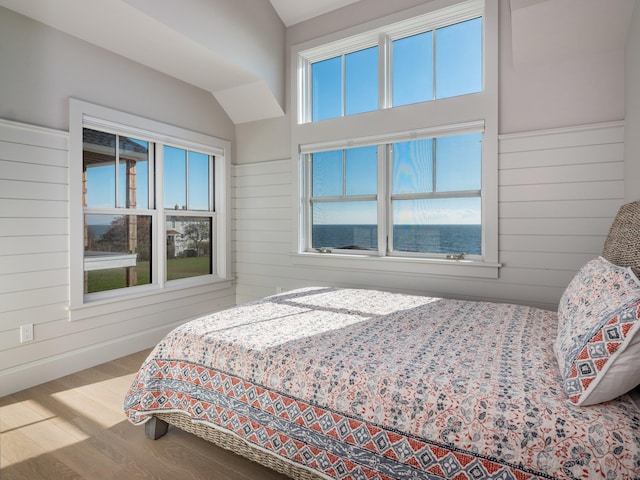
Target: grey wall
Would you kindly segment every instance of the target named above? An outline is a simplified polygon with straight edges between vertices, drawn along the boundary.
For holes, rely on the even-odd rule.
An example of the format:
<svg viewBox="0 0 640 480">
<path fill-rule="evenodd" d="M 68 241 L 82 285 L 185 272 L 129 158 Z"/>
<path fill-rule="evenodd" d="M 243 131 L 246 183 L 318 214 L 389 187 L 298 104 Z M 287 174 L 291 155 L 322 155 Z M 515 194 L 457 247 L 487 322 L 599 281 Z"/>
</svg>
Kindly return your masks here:
<svg viewBox="0 0 640 480">
<path fill-rule="evenodd" d="M 68 98 L 72 97 L 229 140 L 234 139 L 234 126 L 211 94 L 168 76 L 75 38 L 4 8 L 0 8 L 0 118 L 68 131 Z"/>
</svg>

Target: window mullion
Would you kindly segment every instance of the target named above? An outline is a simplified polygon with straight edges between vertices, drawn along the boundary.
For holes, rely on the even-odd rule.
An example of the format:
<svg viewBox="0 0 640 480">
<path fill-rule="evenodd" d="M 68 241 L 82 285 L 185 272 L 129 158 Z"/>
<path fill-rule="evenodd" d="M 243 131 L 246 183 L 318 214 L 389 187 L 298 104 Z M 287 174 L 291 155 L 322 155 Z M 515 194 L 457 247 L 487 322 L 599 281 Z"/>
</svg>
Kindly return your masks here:
<svg viewBox="0 0 640 480">
<path fill-rule="evenodd" d="M 450 191 L 446 192 L 422 193 L 416 193 L 394 194 L 391 195 L 391 200 L 424 200 L 454 198 L 466 198 L 481 197 L 482 195 L 481 190 L 472 190 L 468 191 Z"/>
<path fill-rule="evenodd" d="M 216 205 L 214 200 L 215 198 L 214 192 L 215 184 L 215 159 L 214 155 L 209 155 L 209 173 L 210 171 L 209 178 L 209 199 L 208 197 L 209 211 L 211 212 L 215 212 Z"/>
<path fill-rule="evenodd" d="M 155 143 L 149 141 L 148 145 L 147 184 L 147 203 L 149 210 L 154 211 L 156 207 L 155 194 L 156 189 L 155 184 L 155 154 L 156 150 L 155 147 Z"/>
<path fill-rule="evenodd" d="M 389 201 L 388 186 L 390 185 L 388 180 L 389 170 L 388 160 L 391 145 L 378 145 L 378 161 L 377 165 L 378 177 L 377 208 L 378 206 L 378 256 L 387 256 L 389 249 L 388 242 L 390 238 L 388 231 L 389 219 L 388 220 L 389 210 Z"/>
<path fill-rule="evenodd" d="M 305 183 L 304 189 L 305 195 L 304 210 L 305 208 L 303 221 L 305 226 L 304 239 L 305 250 L 311 249 L 312 245 L 313 217 L 313 213 L 311 199 L 313 194 L 312 187 L 312 154 L 305 154 L 303 164 L 305 168 L 303 172 L 303 180 Z"/>
<path fill-rule="evenodd" d="M 189 162 L 190 152 L 187 148 L 187 150 L 185 150 L 185 192 L 186 196 L 185 201 L 186 210 L 190 210 L 189 201 Z"/>
<path fill-rule="evenodd" d="M 436 94 L 437 90 L 436 81 L 437 76 L 436 75 L 436 41 L 437 43 L 436 34 L 436 29 L 432 29 L 432 67 L 431 71 L 432 75 L 432 100 L 436 100 Z"/>
<path fill-rule="evenodd" d="M 435 136 L 432 140 L 432 150 L 431 148 L 432 156 L 432 192 L 436 193 L 437 191 L 437 183 L 436 185 L 437 171 L 436 172 L 437 164 L 436 140 Z"/>
<path fill-rule="evenodd" d="M 342 66 L 341 70 L 342 74 L 341 85 L 342 95 L 341 104 L 342 102 L 341 109 L 341 115 L 343 118 L 346 114 L 346 54 L 341 55 Z"/>
<path fill-rule="evenodd" d="M 370 195 L 360 195 L 338 196 L 310 198 L 309 202 L 310 204 L 319 203 L 350 202 L 376 201 L 377 197 L 374 193 Z"/>
<path fill-rule="evenodd" d="M 381 80 L 379 87 L 379 108 L 384 109 L 391 108 L 393 104 L 392 94 L 393 88 L 392 70 L 393 60 L 392 42 L 388 35 L 380 34 L 379 39 L 379 51 L 378 76 Z"/>
<path fill-rule="evenodd" d="M 120 204 L 120 190 L 121 186 L 119 185 L 120 181 L 120 176 L 119 172 L 120 168 L 120 147 L 119 149 L 120 141 L 120 135 L 116 133 L 115 138 L 115 198 L 115 207 L 118 208 L 123 207 Z"/>
<path fill-rule="evenodd" d="M 346 172 L 347 168 L 346 163 L 347 163 L 346 154 L 346 149 L 343 149 L 342 152 L 342 196 L 345 197 L 347 196 L 347 183 Z"/>
<path fill-rule="evenodd" d="M 157 147 L 155 180 L 156 190 L 156 219 L 154 231 L 155 235 L 155 241 L 154 246 L 157 251 L 157 255 L 153 255 L 153 266 L 156 267 L 152 270 L 156 281 L 161 288 L 165 286 L 166 280 L 166 219 L 164 201 L 164 149 L 162 144 Z"/>
</svg>

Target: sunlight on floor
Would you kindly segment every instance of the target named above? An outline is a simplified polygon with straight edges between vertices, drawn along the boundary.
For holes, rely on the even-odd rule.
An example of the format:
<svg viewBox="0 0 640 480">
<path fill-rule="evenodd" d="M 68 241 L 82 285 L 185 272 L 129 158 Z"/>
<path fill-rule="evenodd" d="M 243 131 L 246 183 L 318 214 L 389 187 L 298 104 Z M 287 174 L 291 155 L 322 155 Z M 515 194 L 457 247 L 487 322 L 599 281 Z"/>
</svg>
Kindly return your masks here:
<svg viewBox="0 0 640 480">
<path fill-rule="evenodd" d="M 91 432 L 101 429 L 108 429 L 126 420 L 121 406 L 123 398 L 135 374 L 128 374 L 105 380 L 90 382 L 64 389 L 58 389 L 49 394 L 12 402 L 7 397 L 0 405 L 0 435 L 1 455 L 0 468 L 4 469 L 13 465 L 78 444 L 92 438 Z M 16 394 L 16 397 L 29 396 L 30 390 Z M 65 381 L 62 379 L 58 386 Z"/>
<path fill-rule="evenodd" d="M 0 407 L 0 416 L 2 420 L 2 468 L 66 447 L 73 445 L 90 437 L 62 418 L 54 414 L 46 408 L 32 400 L 28 400 Z"/>
</svg>

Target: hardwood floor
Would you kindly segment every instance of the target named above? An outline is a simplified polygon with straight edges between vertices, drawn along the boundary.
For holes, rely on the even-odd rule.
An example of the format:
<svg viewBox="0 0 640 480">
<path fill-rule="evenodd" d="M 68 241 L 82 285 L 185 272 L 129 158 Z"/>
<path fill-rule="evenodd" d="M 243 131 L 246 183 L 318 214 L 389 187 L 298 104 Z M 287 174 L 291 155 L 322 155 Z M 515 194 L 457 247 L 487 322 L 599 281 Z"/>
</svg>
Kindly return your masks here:
<svg viewBox="0 0 640 480">
<path fill-rule="evenodd" d="M 1 480 L 134 479 L 156 479 L 283 480 L 288 478 L 196 437 L 171 427 L 168 434 L 154 442 L 144 437 L 144 427 L 134 426 L 125 419 L 122 407 L 123 398 L 138 368 L 146 357 L 148 351 L 143 351 L 0 399 L 0 476 Z"/>
</svg>

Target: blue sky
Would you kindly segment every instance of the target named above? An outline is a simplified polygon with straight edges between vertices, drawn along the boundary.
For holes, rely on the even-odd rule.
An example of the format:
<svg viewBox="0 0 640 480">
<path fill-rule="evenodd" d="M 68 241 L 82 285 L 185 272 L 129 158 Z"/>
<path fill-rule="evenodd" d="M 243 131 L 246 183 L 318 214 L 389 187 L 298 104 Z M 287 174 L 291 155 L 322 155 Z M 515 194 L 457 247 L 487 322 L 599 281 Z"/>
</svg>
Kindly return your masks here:
<svg viewBox="0 0 640 480">
<path fill-rule="evenodd" d="M 393 145 L 391 190 L 393 194 L 415 194 L 464 190 L 477 191 L 481 189 L 481 165 L 473 160 L 481 157 L 481 133 L 474 133 L 440 138 L 435 140 L 427 139 L 397 143 Z M 317 153 L 313 157 L 313 183 L 312 188 L 314 197 L 332 197 L 376 194 L 377 188 L 377 146 L 346 149 L 344 156 L 342 150 Z M 395 224 L 481 224 L 481 205 L 480 198 L 393 200 L 393 218 Z M 374 200 L 353 202 L 319 202 L 314 204 L 314 224 L 377 224 L 377 204 Z M 435 185 L 433 172 L 434 164 L 434 147 L 435 152 Z"/>
<path fill-rule="evenodd" d="M 188 206 L 188 210 L 209 210 L 209 156 L 205 154 L 172 147 L 164 146 L 164 207 L 169 209 L 177 207 Z"/>
<path fill-rule="evenodd" d="M 177 204 L 179 210 L 186 206 L 191 210 L 209 210 L 209 158 L 207 154 L 172 147 L 164 146 L 164 207 L 173 210 Z M 107 208 L 126 207 L 126 166 L 123 162 L 118 165 L 118 188 L 116 184 L 115 151 L 112 162 L 99 165 L 91 165 L 87 170 L 87 208 Z M 136 209 L 149 209 L 148 194 L 149 173 L 148 161 L 136 161 Z M 142 146 L 148 148 L 147 142 L 129 139 Z M 109 221 L 110 217 L 101 216 L 102 221 Z M 116 195 L 119 199 L 116 206 Z"/>
</svg>

